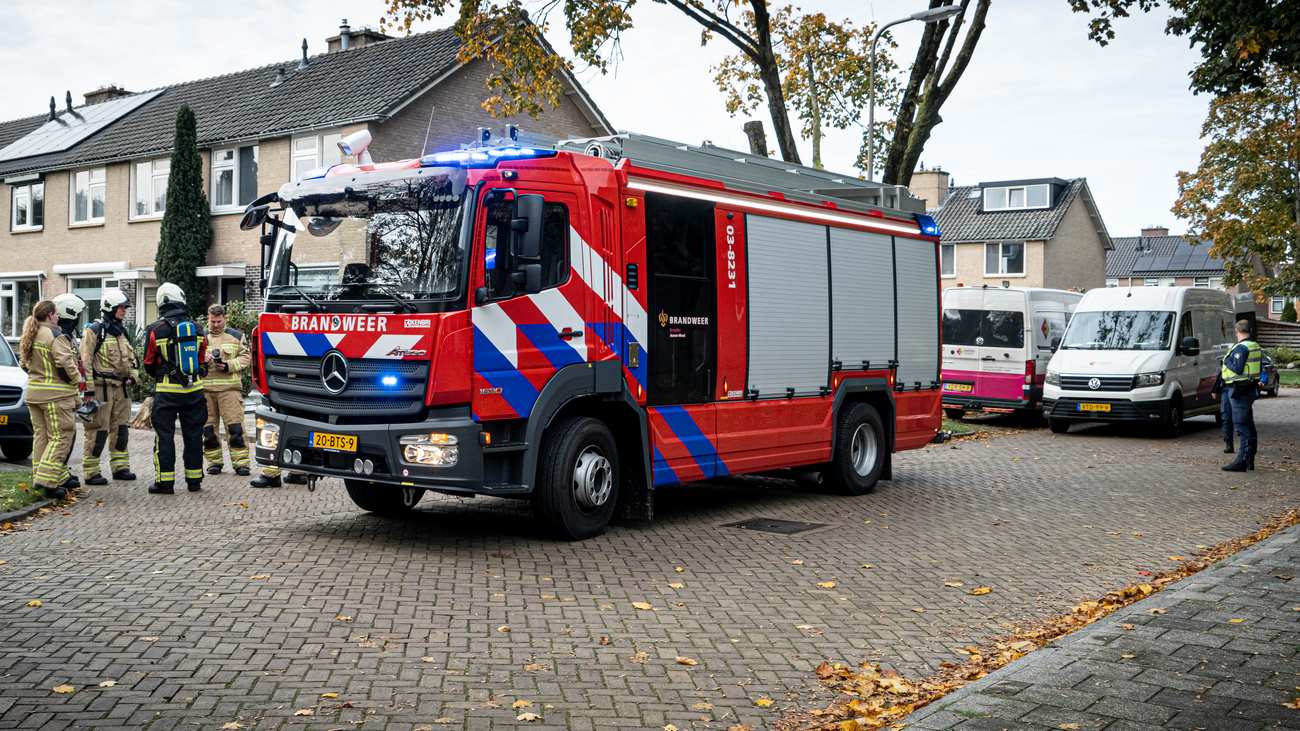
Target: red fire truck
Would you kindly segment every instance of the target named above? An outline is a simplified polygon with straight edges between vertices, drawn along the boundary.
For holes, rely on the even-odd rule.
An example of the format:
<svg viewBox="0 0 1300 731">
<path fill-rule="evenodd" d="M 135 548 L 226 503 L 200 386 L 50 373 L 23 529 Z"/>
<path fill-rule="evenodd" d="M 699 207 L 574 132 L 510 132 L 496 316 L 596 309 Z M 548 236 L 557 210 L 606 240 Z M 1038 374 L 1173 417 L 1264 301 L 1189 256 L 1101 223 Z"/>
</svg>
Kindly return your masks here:
<svg viewBox="0 0 1300 731">
<path fill-rule="evenodd" d="M 373 163 L 365 151 L 366 133 L 340 145 L 359 161 L 317 172 L 251 204 L 243 225 L 262 228 L 265 307 L 255 336 L 256 382 L 264 400 L 257 412 L 256 460 L 317 477 L 340 477 L 357 506 L 380 514 L 410 510 L 425 492 L 531 498 L 535 512 L 556 534 L 575 540 L 602 532 L 616 512 L 649 519 L 656 486 L 744 474 L 798 469 L 819 473 L 826 484 L 854 496 L 892 477 L 891 453 L 926 445 L 940 427 L 938 229 L 905 190 L 708 145 L 690 146 L 633 134 L 531 147 L 511 136 L 403 162 Z"/>
</svg>

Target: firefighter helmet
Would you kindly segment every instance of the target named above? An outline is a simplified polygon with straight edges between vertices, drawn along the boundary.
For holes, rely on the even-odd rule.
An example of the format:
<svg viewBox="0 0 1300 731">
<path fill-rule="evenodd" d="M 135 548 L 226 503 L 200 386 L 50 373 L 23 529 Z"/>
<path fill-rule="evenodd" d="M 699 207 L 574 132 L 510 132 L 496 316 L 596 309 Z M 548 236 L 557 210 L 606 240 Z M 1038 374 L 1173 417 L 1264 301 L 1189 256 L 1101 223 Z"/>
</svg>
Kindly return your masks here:
<svg viewBox="0 0 1300 731">
<path fill-rule="evenodd" d="M 79 297 L 74 294 L 66 293 L 55 296 L 52 301 L 59 320 L 77 320 L 86 307 L 85 302 Z"/>
<path fill-rule="evenodd" d="M 120 306 L 130 306 L 130 302 L 128 296 L 119 288 L 114 287 L 104 289 L 102 294 L 101 305 L 101 311 L 104 313 L 110 313 Z"/>
<path fill-rule="evenodd" d="M 175 284 L 168 282 L 159 286 L 156 296 L 156 303 L 159 308 L 171 303 L 175 303 L 186 304 L 185 294 L 181 288 Z"/>
</svg>

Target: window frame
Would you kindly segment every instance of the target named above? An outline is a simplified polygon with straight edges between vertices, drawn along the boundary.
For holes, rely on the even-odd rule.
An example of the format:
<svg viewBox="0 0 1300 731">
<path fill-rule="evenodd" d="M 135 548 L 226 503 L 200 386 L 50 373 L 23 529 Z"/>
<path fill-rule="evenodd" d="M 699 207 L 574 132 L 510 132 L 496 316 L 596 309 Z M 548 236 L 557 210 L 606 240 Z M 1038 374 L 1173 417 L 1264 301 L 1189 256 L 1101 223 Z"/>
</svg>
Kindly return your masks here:
<svg viewBox="0 0 1300 731">
<path fill-rule="evenodd" d="M 1272 296 L 1270 299 L 1270 308 L 1269 310 L 1271 314 L 1280 314 L 1285 310 L 1285 306 L 1288 298 L 1284 296 Z"/>
<path fill-rule="evenodd" d="M 104 225 L 106 221 L 107 207 L 107 167 L 100 166 L 69 171 L 69 226 L 75 227 Z M 78 179 L 82 174 L 86 175 L 87 215 L 86 219 L 77 219 L 77 210 Z M 94 193 L 95 189 L 100 189 L 102 202 L 104 209 L 103 214 L 97 217 L 93 215 L 94 205 Z M 100 177 L 97 182 L 94 177 L 95 173 L 99 173 Z"/>
<path fill-rule="evenodd" d="M 1210 277 L 1206 276 L 1202 277 L 1193 277 L 1193 286 L 1201 288 L 1210 288 Z"/>
<path fill-rule="evenodd" d="M 572 276 L 572 264 L 570 258 L 571 232 L 570 234 L 571 217 L 570 206 L 562 201 L 546 199 L 543 205 L 543 223 L 547 217 L 548 212 L 558 207 L 563 216 L 562 226 L 563 240 L 560 244 L 562 259 L 560 266 L 561 277 L 553 283 L 548 283 L 543 279 L 541 291 L 558 288 L 569 282 Z M 513 203 L 513 199 L 488 200 L 483 206 L 483 237 L 484 264 L 482 285 L 487 293 L 487 301 L 498 301 L 505 300 L 527 294 L 517 290 L 506 293 L 496 293 L 488 280 L 490 271 L 486 265 L 487 243 L 487 230 L 491 225 L 489 221 L 490 208 L 494 205 Z M 493 269 L 500 266 L 510 270 L 512 261 L 507 238 L 504 258 L 499 241 Z M 541 248 L 543 259 L 548 248 L 543 242 Z M 543 278 L 547 269 L 543 265 Z"/>
<path fill-rule="evenodd" d="M 1108 288 L 1115 288 L 1119 286 L 1119 278 L 1107 278 L 1105 281 L 1105 286 Z"/>
<path fill-rule="evenodd" d="M 6 310 L 0 318 L 0 337 L 8 339 L 16 339 L 21 336 L 22 324 L 30 313 L 30 309 L 24 313 L 18 291 L 19 284 L 30 283 L 36 286 L 36 296 L 32 303 L 39 302 L 42 298 L 42 281 L 40 277 L 29 276 L 11 278 L 0 280 L 0 307 Z M 11 327 L 12 333 L 5 329 Z"/>
<path fill-rule="evenodd" d="M 65 275 L 65 288 L 67 293 L 76 294 L 73 283 L 78 281 L 99 280 L 99 299 L 89 299 L 82 297 L 87 305 L 79 321 L 80 325 L 85 325 L 99 316 L 99 306 L 103 300 L 103 291 L 108 288 L 120 287 L 120 282 L 111 272 L 93 273 L 87 273 L 69 274 Z"/>
<path fill-rule="evenodd" d="M 130 168 L 130 203 L 128 221 L 150 221 L 159 220 L 165 215 L 166 201 L 166 189 L 170 181 L 170 157 L 159 157 L 133 161 Z M 146 201 L 149 207 L 147 212 L 139 214 L 138 209 L 140 190 L 140 172 L 141 165 L 149 165 L 149 195 Z M 157 206 L 159 199 L 156 188 L 159 179 L 163 180 L 163 189 L 161 198 L 162 206 Z M 159 175 L 157 167 L 161 161 L 167 165 L 166 175 Z"/>
<path fill-rule="evenodd" d="M 256 196 L 257 177 L 260 171 L 260 152 L 259 145 L 257 143 L 214 148 L 210 151 L 209 176 L 209 197 L 212 214 L 219 214 L 243 212 L 248 203 L 252 200 L 241 202 L 240 197 L 241 188 L 244 182 L 241 171 L 241 151 L 248 148 L 252 150 L 254 186 L 254 200 Z M 231 170 L 231 203 L 223 205 L 217 203 L 217 188 L 220 172 Z M 218 156 L 224 153 L 232 153 L 232 160 L 218 162 Z"/>
<path fill-rule="evenodd" d="M 304 170 L 303 174 L 322 168 L 343 163 L 343 155 L 336 145 L 343 137 L 342 131 L 326 130 L 291 136 L 290 144 L 290 181 L 294 182 L 302 179 L 298 172 L 299 161 L 312 161 L 311 166 Z M 300 143 L 312 141 L 312 150 L 300 149 Z M 328 138 L 330 143 L 326 144 Z"/>
<path fill-rule="evenodd" d="M 38 180 L 29 182 L 10 185 L 10 233 L 27 233 L 43 231 L 45 219 L 45 180 Z M 26 223 L 19 225 L 17 221 L 18 207 L 17 203 L 20 193 L 26 200 Z M 40 193 L 41 224 L 34 223 L 36 210 L 35 203 L 36 197 L 35 192 L 39 187 Z"/>
<path fill-rule="evenodd" d="M 986 212 L 1048 209 L 1052 207 L 1051 183 L 1027 183 L 1025 184 L 982 187 L 982 210 Z M 1041 190 L 1045 193 L 1044 198 L 1044 203 L 1037 205 L 1031 203 L 1031 189 L 1035 192 Z M 1021 205 L 1011 205 L 1013 191 L 1017 191 L 1021 199 Z"/>
<path fill-rule="evenodd" d="M 956 278 L 955 263 L 955 254 L 956 244 L 946 244 L 940 243 L 940 276 L 944 279 Z M 949 254 L 945 258 L 945 251 Z"/>
<path fill-rule="evenodd" d="M 984 268 L 986 277 L 1026 277 L 1027 263 L 1027 248 L 1025 242 L 1002 241 L 1004 242 L 985 242 L 984 257 Z M 988 247 L 997 247 L 997 258 L 1000 271 L 1004 268 L 1008 260 L 1005 256 L 1005 248 L 1011 246 L 1021 246 L 1021 268 L 1019 272 L 1004 271 L 988 272 Z"/>
</svg>

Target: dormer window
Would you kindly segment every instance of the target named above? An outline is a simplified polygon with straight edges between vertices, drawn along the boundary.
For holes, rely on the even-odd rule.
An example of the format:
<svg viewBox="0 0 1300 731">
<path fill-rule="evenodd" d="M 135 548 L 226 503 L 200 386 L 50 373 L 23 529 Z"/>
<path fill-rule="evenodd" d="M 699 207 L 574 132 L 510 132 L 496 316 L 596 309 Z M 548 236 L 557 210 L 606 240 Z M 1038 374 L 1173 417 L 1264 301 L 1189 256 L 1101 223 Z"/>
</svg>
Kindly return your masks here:
<svg viewBox="0 0 1300 731">
<path fill-rule="evenodd" d="M 984 204 L 982 209 L 986 212 L 993 211 L 1042 209 L 1050 207 L 1050 183 L 1000 186 L 983 187 Z"/>
</svg>

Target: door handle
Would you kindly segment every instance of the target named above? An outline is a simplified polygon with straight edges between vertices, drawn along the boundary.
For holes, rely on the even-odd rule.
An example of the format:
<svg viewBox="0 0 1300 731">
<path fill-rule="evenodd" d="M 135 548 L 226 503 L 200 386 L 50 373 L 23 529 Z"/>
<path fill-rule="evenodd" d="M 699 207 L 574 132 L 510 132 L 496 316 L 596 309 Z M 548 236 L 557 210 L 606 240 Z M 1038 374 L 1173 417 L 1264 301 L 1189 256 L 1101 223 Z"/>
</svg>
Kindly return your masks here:
<svg viewBox="0 0 1300 731">
<path fill-rule="evenodd" d="M 996 358 L 995 358 L 991 356 L 985 356 L 980 359 L 983 361 L 996 361 Z"/>
<path fill-rule="evenodd" d="M 566 327 L 561 331 L 559 332 L 558 337 L 564 340 L 568 340 L 583 336 L 583 330 L 574 330 L 570 327 Z"/>
</svg>

